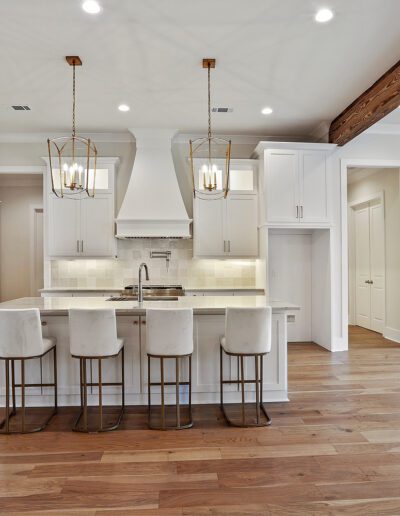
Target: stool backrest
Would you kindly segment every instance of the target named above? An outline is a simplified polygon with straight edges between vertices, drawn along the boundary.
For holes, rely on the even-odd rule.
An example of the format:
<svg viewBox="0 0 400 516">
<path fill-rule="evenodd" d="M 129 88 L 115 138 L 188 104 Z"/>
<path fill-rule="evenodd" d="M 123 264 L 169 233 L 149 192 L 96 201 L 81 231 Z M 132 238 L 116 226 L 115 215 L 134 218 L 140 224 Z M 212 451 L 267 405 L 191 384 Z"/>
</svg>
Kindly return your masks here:
<svg viewBox="0 0 400 516">
<path fill-rule="evenodd" d="M 271 340 L 272 312 L 271 307 L 243 308 L 231 308 L 227 307 L 226 312 L 225 347 L 226 351 L 234 353 L 268 353 L 271 349 Z"/>
<path fill-rule="evenodd" d="M 193 309 L 181 308 L 183 309 L 146 309 L 146 350 L 148 354 L 164 356 L 174 356 L 187 355 L 193 352 Z"/>
<path fill-rule="evenodd" d="M 95 357 L 116 355 L 119 350 L 117 338 L 117 330 L 115 309 L 111 308 L 105 309 L 69 309 L 69 326 L 70 348 L 71 354 L 75 356 L 91 356 Z"/>
<path fill-rule="evenodd" d="M 27 357 L 38 356 L 43 354 L 44 349 L 39 309 L 34 308 L 30 309 L 0 309 L 0 357 L 8 358 L 11 357 Z"/>
</svg>

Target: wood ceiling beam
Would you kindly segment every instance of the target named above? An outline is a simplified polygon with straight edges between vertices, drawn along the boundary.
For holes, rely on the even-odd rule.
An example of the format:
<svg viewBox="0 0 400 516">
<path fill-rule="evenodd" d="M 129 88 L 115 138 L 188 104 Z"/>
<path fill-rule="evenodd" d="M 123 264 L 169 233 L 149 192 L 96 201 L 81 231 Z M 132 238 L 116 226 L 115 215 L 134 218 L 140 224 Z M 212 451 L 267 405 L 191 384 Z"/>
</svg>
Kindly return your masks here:
<svg viewBox="0 0 400 516">
<path fill-rule="evenodd" d="M 383 75 L 369 88 L 354 101 L 337 117 L 331 122 L 329 133 L 329 141 L 338 145 L 343 146 L 361 133 L 380 120 L 400 105 L 400 61 L 399 61 Z"/>
</svg>

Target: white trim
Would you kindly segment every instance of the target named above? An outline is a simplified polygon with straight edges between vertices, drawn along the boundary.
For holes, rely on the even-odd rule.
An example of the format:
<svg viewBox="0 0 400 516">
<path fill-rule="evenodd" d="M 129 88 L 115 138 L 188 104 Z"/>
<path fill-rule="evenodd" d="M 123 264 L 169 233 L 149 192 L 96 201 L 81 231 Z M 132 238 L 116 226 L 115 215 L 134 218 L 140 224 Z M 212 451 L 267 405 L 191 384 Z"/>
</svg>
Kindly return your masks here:
<svg viewBox="0 0 400 516">
<path fill-rule="evenodd" d="M 395 342 L 400 343 L 400 330 L 389 327 L 386 326 L 384 329 L 383 337 L 387 339 Z"/>
<path fill-rule="evenodd" d="M 384 191 L 380 191 L 373 194 L 370 194 L 363 197 L 355 200 L 349 203 L 348 204 L 349 207 L 353 209 L 363 204 L 377 200 L 378 200 L 380 204 L 384 205 Z"/>
<path fill-rule="evenodd" d="M 2 165 L 0 168 L 0 174 L 25 174 L 40 175 L 44 174 L 46 170 L 46 166 L 33 166 L 17 165 L 19 166 L 11 165 L 13 166 Z"/>
<path fill-rule="evenodd" d="M 38 211 L 42 211 L 43 215 L 43 225 L 44 223 L 44 211 L 43 204 L 30 204 L 29 207 L 29 214 L 30 212 L 29 221 L 30 228 L 29 235 L 30 240 L 29 251 L 29 260 L 30 282 L 30 292 L 31 296 L 36 297 L 38 296 L 38 292 L 34 292 L 34 288 L 35 262 L 34 258 L 35 254 L 35 213 Z M 44 227 L 43 229 L 43 236 L 44 234 Z M 44 251 L 43 254 L 44 257 Z"/>
<path fill-rule="evenodd" d="M 291 142 L 279 141 L 260 141 L 254 150 L 250 158 L 258 158 L 262 156 L 263 152 L 268 149 L 282 149 L 305 150 L 312 150 L 316 149 L 321 151 L 325 151 L 328 153 L 332 153 L 336 149 L 337 145 L 335 144 L 312 142 L 308 142 L 303 139 L 300 141 Z"/>
<path fill-rule="evenodd" d="M 348 216 L 347 212 L 348 208 L 347 193 L 347 173 L 349 167 L 374 168 L 400 168 L 400 160 L 371 159 L 355 158 L 340 158 L 341 203 L 341 252 L 342 288 L 342 297 L 341 301 L 342 311 L 342 334 L 343 350 L 348 350 L 348 230 L 347 226 L 348 222 Z"/>
</svg>

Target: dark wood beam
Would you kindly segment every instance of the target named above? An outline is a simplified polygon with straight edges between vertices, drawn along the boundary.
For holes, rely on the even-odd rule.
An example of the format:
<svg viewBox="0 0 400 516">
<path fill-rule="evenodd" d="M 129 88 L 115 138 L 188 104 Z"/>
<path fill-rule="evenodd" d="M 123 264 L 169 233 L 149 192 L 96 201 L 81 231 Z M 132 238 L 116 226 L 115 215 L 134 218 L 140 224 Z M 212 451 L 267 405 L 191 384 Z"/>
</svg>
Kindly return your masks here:
<svg viewBox="0 0 400 516">
<path fill-rule="evenodd" d="M 399 61 L 382 76 L 369 88 L 353 102 L 337 117 L 333 121 L 330 126 L 329 137 L 329 141 L 338 145 L 343 146 L 361 133 L 380 120 L 400 105 L 400 61 Z"/>
</svg>

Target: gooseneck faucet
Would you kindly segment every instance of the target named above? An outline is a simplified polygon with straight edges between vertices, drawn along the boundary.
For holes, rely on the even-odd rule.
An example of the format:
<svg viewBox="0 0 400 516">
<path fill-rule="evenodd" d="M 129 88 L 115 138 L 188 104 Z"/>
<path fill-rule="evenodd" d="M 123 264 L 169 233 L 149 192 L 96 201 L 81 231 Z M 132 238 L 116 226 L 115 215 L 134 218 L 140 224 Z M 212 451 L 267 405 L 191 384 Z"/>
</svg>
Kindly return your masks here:
<svg viewBox="0 0 400 516">
<path fill-rule="evenodd" d="M 149 281 L 149 277 L 148 268 L 146 263 L 142 263 L 139 267 L 139 271 L 138 276 L 139 276 L 138 293 L 138 299 L 139 303 L 143 302 L 143 294 L 142 275 L 142 270 L 144 267 L 146 275 L 146 280 Z"/>
</svg>

